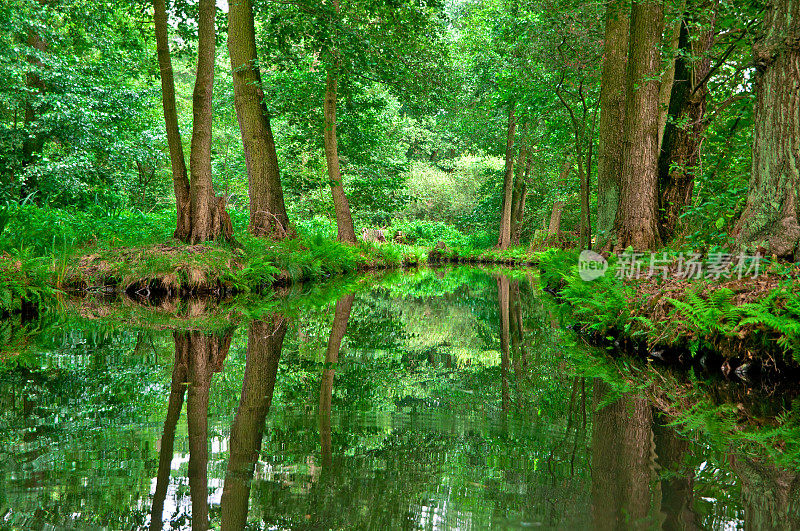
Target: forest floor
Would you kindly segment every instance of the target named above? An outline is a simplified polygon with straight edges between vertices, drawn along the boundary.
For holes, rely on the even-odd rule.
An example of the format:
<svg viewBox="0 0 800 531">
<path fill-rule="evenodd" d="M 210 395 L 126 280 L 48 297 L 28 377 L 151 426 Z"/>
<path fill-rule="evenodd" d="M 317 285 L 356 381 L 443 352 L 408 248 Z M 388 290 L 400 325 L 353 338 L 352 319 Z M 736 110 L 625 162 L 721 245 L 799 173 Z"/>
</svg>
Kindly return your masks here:
<svg viewBox="0 0 800 531">
<path fill-rule="evenodd" d="M 675 262 L 665 266 L 654 276 L 619 274 L 622 264 L 613 262 L 604 276 L 588 281 L 580 276 L 576 252 L 552 251 L 543 254 L 541 260 L 541 277 L 546 289 L 556 294 L 561 301 L 567 303 L 569 315 L 576 329 L 598 344 L 624 348 L 643 356 L 688 364 L 699 362 L 712 365 L 724 375 L 746 380 L 759 372 L 773 374 L 795 372 L 800 368 L 800 265 L 775 263 L 763 260 L 758 271 L 706 276 L 688 279 Z"/>
</svg>

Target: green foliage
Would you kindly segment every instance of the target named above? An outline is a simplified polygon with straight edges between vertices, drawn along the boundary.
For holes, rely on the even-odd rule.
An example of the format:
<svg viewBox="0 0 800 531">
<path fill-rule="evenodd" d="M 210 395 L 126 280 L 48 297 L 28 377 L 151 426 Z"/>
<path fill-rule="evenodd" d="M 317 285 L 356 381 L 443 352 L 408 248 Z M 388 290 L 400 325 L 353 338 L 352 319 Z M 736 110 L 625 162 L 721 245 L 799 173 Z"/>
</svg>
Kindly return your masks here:
<svg viewBox="0 0 800 531">
<path fill-rule="evenodd" d="M 721 288 L 711 292 L 707 298 L 703 298 L 695 291 L 690 290 L 685 293 L 685 300 L 668 299 L 674 307 L 670 317 L 685 324 L 688 328 L 700 334 L 730 333 L 736 324 L 741 313 L 740 309 L 733 305 L 731 301 L 734 295 L 733 291 L 727 288 Z"/>
</svg>

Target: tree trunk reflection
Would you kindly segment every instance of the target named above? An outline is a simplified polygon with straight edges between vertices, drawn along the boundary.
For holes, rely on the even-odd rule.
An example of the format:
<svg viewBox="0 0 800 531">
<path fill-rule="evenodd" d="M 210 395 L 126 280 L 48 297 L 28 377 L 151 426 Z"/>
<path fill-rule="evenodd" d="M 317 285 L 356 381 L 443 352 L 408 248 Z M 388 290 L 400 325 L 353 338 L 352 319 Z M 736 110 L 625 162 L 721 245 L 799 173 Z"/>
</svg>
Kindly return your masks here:
<svg viewBox="0 0 800 531">
<path fill-rule="evenodd" d="M 319 416 L 319 425 L 322 460 L 323 470 L 330 470 L 332 462 L 332 447 L 331 414 L 332 392 L 335 374 L 335 368 L 337 363 L 342 341 L 348 324 L 354 299 L 354 294 L 347 294 L 340 298 L 336 305 L 334 318 L 326 350 L 325 365 L 323 372 L 320 391 Z"/>
<path fill-rule="evenodd" d="M 647 519 L 658 512 L 652 503 L 658 499 L 656 489 L 650 490 L 655 481 L 654 447 L 652 427 L 652 408 L 645 399 L 626 395 L 599 410 L 598 405 L 610 390 L 608 384 L 595 379 L 594 390 L 594 407 L 592 445 L 592 495 L 594 528 L 599 529 L 639 528 L 652 526 L 656 523 Z"/>
<path fill-rule="evenodd" d="M 282 315 L 274 314 L 266 319 L 252 322 L 249 327 L 245 370 L 240 401 L 233 423 L 229 443 L 229 459 L 221 501 L 222 529 L 244 529 L 248 512 L 251 483 L 261 448 L 265 419 L 270 408 L 284 339 L 287 329 L 287 320 Z"/>
</svg>

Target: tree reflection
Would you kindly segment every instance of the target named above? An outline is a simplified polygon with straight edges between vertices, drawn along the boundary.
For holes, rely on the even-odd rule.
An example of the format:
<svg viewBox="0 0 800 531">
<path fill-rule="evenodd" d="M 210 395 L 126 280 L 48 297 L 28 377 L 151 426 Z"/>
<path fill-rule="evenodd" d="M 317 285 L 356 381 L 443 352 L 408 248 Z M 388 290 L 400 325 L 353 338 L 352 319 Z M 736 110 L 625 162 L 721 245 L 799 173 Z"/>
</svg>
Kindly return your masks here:
<svg viewBox="0 0 800 531">
<path fill-rule="evenodd" d="M 335 372 L 342 341 L 346 331 L 350 316 L 354 299 L 354 294 L 347 294 L 340 298 L 336 304 L 333 322 L 326 350 L 325 362 L 320 389 L 319 414 L 319 426 L 322 460 L 323 470 L 329 471 L 332 464 L 332 449 L 331 412 L 332 394 Z"/>
<path fill-rule="evenodd" d="M 229 443 L 229 461 L 225 478 L 221 502 L 222 530 L 237 530 L 245 527 L 248 513 L 251 484 L 256 463 L 260 453 L 266 416 L 270 408 L 284 339 L 287 329 L 287 319 L 279 314 L 274 314 L 266 319 L 252 322 L 249 327 L 245 370 L 240 401 L 233 423 Z"/>
<path fill-rule="evenodd" d="M 597 378 L 594 385 L 594 406 L 592 444 L 592 510 L 595 529 L 607 529 L 652 527 L 655 523 L 651 520 L 657 512 L 656 503 L 661 500 L 651 488 L 655 483 L 655 457 L 652 427 L 652 408 L 646 399 L 625 394 L 612 403 L 600 408 L 600 404 L 611 390 L 610 386 Z"/>
<path fill-rule="evenodd" d="M 180 331 L 173 334 L 175 345 L 175 360 L 167 416 L 161 441 L 157 482 L 151 514 L 151 529 L 161 529 L 164 503 L 169 481 L 170 464 L 173 456 L 174 434 L 184 395 L 184 385 L 188 382 L 188 394 L 186 400 L 189 455 L 188 472 L 192 510 L 192 529 L 204 530 L 208 528 L 208 481 L 207 474 L 208 452 L 207 420 L 209 391 L 212 375 L 222 370 L 224 360 L 229 350 L 233 331 L 229 330 L 222 334 L 209 334 L 193 331 Z"/>
</svg>

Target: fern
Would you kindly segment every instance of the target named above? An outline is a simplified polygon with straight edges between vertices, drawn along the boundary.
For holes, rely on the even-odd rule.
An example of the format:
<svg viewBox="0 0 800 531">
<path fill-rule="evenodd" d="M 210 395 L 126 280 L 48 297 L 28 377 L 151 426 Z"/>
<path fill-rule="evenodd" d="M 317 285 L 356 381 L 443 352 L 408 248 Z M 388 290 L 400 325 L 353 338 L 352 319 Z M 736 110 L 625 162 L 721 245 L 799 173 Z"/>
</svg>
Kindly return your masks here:
<svg viewBox="0 0 800 531">
<path fill-rule="evenodd" d="M 720 333 L 727 334 L 731 332 L 740 318 L 741 310 L 732 304 L 733 291 L 725 287 L 715 291 L 706 299 L 702 298 L 697 292 L 691 291 L 687 292 L 685 301 L 669 298 L 669 302 L 675 307 L 670 316 L 687 327 L 700 333 Z"/>
</svg>

